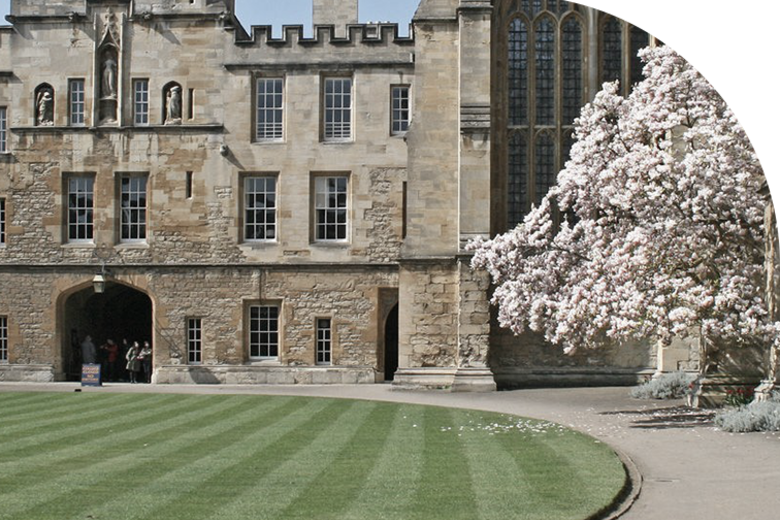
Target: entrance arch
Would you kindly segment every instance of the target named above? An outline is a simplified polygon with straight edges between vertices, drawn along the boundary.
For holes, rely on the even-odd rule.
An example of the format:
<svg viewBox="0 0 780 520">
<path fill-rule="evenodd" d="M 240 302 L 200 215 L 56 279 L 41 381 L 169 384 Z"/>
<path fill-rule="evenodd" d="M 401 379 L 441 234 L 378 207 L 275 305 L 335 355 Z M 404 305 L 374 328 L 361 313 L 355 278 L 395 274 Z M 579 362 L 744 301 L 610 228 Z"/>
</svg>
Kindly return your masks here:
<svg viewBox="0 0 780 520">
<path fill-rule="evenodd" d="M 65 297 L 63 306 L 62 319 L 62 352 L 64 379 L 69 380 L 79 380 L 81 373 L 81 344 L 87 335 L 91 336 L 96 348 L 106 343 L 109 338 L 120 346 L 120 357 L 116 364 L 119 369 L 118 374 L 114 374 L 115 379 L 121 378 L 123 374 L 122 340 L 127 339 L 131 345 L 133 341 L 153 343 L 153 307 L 151 298 L 145 293 L 130 286 L 118 283 L 107 283 L 104 293 L 95 293 L 92 284 Z"/>
</svg>

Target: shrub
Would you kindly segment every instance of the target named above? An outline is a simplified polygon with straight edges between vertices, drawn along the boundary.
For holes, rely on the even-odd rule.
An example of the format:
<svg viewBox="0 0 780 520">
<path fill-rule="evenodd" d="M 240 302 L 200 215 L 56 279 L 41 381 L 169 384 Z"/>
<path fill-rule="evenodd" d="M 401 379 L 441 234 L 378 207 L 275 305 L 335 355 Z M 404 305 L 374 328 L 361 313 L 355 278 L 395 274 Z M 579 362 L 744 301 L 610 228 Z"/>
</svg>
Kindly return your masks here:
<svg viewBox="0 0 780 520">
<path fill-rule="evenodd" d="M 682 371 L 664 374 L 632 389 L 631 396 L 638 399 L 674 399 L 684 397 L 689 391 L 690 385 L 695 381 L 696 377 L 694 374 L 689 374 Z"/>
<path fill-rule="evenodd" d="M 716 426 L 721 429 L 728 432 L 780 431 L 780 398 L 776 393 L 771 400 L 763 402 L 758 402 L 736 408 L 725 409 L 717 414 L 714 421 Z"/>
</svg>

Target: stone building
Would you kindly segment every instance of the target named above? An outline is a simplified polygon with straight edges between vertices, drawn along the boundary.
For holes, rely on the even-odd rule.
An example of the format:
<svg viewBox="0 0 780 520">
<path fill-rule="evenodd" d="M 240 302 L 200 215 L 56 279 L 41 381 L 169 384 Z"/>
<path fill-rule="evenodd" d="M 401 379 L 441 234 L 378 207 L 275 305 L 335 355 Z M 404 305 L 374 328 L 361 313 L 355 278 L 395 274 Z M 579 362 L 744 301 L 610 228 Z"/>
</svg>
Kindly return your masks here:
<svg viewBox="0 0 780 520">
<path fill-rule="evenodd" d="M 154 345 L 154 380 L 160 383 L 372 383 L 392 380 L 397 384 L 492 390 L 498 385 L 629 383 L 658 369 L 659 357 L 649 345 L 621 345 L 610 351 L 566 357 L 534 336 L 514 337 L 492 324 L 486 277 L 470 270 L 466 242 L 498 233 L 515 224 L 549 188 L 568 155 L 574 117 L 606 80 L 621 79 L 626 93 L 642 70 L 635 51 L 655 41 L 647 33 L 596 10 L 561 0 L 421 0 L 408 38 L 393 24 L 357 24 L 357 0 L 314 0 L 314 34 L 305 38 L 302 27 L 288 27 L 275 39 L 269 27 L 242 28 L 229 0 L 12 0 L 8 27 L 0 28 L 0 380 L 64 380 L 79 376 L 83 338 L 149 341 Z M 680 345 L 661 356 L 662 370 L 692 366 L 691 345 Z"/>
</svg>

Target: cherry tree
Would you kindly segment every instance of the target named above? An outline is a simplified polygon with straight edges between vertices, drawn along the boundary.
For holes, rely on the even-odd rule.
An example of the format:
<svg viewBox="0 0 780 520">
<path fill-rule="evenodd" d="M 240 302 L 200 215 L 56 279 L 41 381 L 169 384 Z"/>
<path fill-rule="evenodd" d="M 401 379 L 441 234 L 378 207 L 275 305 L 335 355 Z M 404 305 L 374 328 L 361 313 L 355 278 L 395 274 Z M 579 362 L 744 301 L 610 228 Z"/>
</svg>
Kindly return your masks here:
<svg viewBox="0 0 780 520">
<path fill-rule="evenodd" d="M 627 339 L 650 338 L 667 343 L 675 336 L 701 335 L 705 350 L 715 340 L 738 344 L 774 344 L 780 326 L 769 319 L 762 291 L 763 253 L 763 224 L 765 201 L 759 192 L 764 178 L 758 159 L 744 131 L 724 101 L 700 73 L 668 47 L 642 50 L 645 78 L 627 98 L 619 96 L 617 83 L 608 83 L 579 116 L 570 160 L 558 177 L 558 183 L 515 229 L 488 241 L 480 240 L 469 245 L 475 253 L 472 266 L 489 270 L 496 287 L 492 302 L 498 306 L 500 324 L 519 334 L 529 329 L 544 334 L 549 343 L 564 344 L 566 353 Z"/>
</svg>

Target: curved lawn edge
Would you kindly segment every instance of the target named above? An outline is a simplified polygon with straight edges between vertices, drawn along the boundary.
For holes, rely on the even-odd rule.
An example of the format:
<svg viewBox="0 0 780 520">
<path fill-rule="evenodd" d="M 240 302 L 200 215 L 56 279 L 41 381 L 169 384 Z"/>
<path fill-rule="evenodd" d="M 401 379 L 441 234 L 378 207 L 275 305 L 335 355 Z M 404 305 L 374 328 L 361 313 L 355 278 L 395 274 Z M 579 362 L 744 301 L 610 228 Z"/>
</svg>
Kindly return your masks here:
<svg viewBox="0 0 780 520">
<path fill-rule="evenodd" d="M 594 513 L 580 512 L 585 514 L 581 520 L 609 520 L 621 517 L 629 510 L 639 497 L 642 489 L 643 479 L 636 465 L 630 457 L 610 444 L 576 427 L 566 426 L 548 419 L 534 417 L 534 414 L 520 414 L 477 406 L 468 406 L 439 403 L 376 398 L 366 396 L 330 395 L 315 395 L 287 394 L 286 397 L 304 397 L 329 400 L 370 401 L 389 404 L 401 404 L 442 409 L 468 411 L 479 413 L 496 414 L 517 419 L 537 421 L 558 426 L 604 445 L 605 451 L 614 454 L 614 459 L 623 469 L 623 475 L 617 477 L 614 489 L 619 489 L 609 503 Z M 160 393 L 161 387 L 126 387 L 124 388 L 113 388 L 108 392 L 104 392 L 108 388 L 95 389 L 94 393 L 143 393 L 163 395 L 168 394 L 209 394 L 214 395 L 209 391 L 193 391 L 180 388 L 173 392 L 164 390 Z M 55 384 L 51 385 L 26 385 L 12 389 L 0 386 L 0 392 L 8 391 L 15 392 L 33 393 L 37 390 L 48 392 L 68 391 L 65 384 Z M 223 388 L 215 394 L 224 396 L 231 395 L 261 395 L 269 397 L 279 396 L 279 394 L 260 392 L 225 392 Z M 87 393 L 93 393 L 90 388 Z"/>
<path fill-rule="evenodd" d="M 589 517 L 585 520 L 614 520 L 619 518 L 626 514 L 638 499 L 642 491 L 643 478 L 636 465 L 630 457 L 622 451 L 611 445 L 608 445 L 620 460 L 626 473 L 626 478 L 623 487 L 611 504 L 607 506 L 600 511 Z"/>
</svg>

